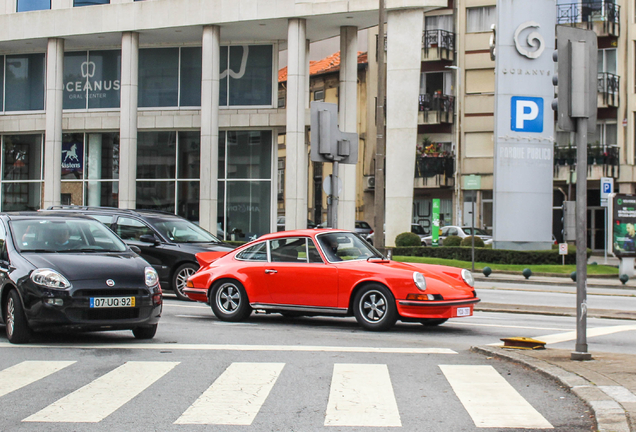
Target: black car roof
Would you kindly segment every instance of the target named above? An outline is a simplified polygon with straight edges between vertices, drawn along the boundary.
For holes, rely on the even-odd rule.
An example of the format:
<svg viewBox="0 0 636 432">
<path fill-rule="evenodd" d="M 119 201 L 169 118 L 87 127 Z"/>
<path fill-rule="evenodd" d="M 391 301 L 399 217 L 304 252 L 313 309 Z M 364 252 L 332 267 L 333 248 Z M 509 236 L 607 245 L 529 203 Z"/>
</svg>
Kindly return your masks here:
<svg viewBox="0 0 636 432">
<path fill-rule="evenodd" d="M 124 209 L 113 207 L 101 207 L 83 206 L 62 205 L 58 206 L 52 206 L 46 209 L 56 212 L 60 211 L 81 213 L 90 212 L 106 214 L 129 215 L 145 217 L 164 217 L 162 218 L 170 217 L 182 219 L 181 217 L 173 213 L 156 210 L 132 209 Z"/>
<path fill-rule="evenodd" d="M 24 211 L 22 212 L 3 212 L 2 214 L 6 216 L 11 220 L 26 220 L 47 219 L 51 218 L 80 219 L 95 220 L 89 216 L 79 213 L 66 213 L 58 212 L 36 211 Z"/>
</svg>

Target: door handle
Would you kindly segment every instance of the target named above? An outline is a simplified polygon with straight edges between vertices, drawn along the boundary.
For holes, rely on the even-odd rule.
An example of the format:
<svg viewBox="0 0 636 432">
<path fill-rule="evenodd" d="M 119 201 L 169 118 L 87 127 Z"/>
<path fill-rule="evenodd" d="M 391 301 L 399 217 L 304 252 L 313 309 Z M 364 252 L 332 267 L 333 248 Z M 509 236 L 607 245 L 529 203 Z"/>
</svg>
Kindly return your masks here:
<svg viewBox="0 0 636 432">
<path fill-rule="evenodd" d="M 266 269 L 265 272 L 267 274 L 273 274 L 277 273 L 277 270 L 271 269 Z"/>
</svg>

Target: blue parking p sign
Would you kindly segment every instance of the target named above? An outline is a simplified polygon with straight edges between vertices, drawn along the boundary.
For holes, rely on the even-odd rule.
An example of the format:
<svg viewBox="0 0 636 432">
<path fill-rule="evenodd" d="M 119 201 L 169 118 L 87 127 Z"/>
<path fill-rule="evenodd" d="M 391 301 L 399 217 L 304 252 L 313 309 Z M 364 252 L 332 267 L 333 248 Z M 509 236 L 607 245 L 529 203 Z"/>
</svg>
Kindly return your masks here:
<svg viewBox="0 0 636 432">
<path fill-rule="evenodd" d="M 543 124 L 544 102 L 542 97 L 525 97 L 515 96 L 511 98 L 511 131 L 522 132 L 539 133 L 543 132 Z"/>
</svg>

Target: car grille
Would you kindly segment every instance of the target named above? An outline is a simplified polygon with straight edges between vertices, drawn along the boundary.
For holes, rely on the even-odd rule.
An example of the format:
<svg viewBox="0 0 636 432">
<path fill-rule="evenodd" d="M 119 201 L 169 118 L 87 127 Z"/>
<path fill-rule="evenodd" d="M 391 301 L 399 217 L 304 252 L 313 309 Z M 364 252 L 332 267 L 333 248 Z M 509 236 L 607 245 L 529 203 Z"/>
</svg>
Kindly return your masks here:
<svg viewBox="0 0 636 432">
<path fill-rule="evenodd" d="M 73 297 L 77 298 L 86 297 L 110 297 L 133 296 L 140 296 L 149 295 L 148 291 L 141 289 L 116 289 L 111 288 L 107 289 L 102 289 L 80 290 L 75 291 Z"/>
</svg>

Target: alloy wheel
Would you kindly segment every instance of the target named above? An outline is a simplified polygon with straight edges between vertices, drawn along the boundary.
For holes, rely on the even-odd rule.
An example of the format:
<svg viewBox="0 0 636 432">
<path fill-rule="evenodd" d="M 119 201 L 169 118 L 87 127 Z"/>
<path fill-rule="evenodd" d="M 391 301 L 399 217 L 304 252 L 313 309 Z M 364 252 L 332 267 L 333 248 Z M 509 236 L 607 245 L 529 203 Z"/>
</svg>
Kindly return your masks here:
<svg viewBox="0 0 636 432">
<path fill-rule="evenodd" d="M 227 283 L 220 286 L 216 293 L 216 303 L 219 308 L 223 312 L 229 314 L 233 313 L 240 307 L 241 303 L 241 295 L 239 290 L 235 284 Z"/>
<path fill-rule="evenodd" d="M 384 295 L 378 291 L 372 290 L 364 295 L 360 302 L 360 311 L 363 318 L 369 322 L 376 323 L 382 320 L 386 313 L 387 309 L 387 301 Z"/>
<path fill-rule="evenodd" d="M 188 278 L 194 274 L 196 270 L 190 267 L 185 267 L 176 275 L 176 289 L 183 295 L 185 295 L 183 290 L 186 286 Z"/>
<path fill-rule="evenodd" d="M 15 307 L 14 303 L 13 298 L 9 297 L 7 305 L 7 318 L 6 327 L 8 336 L 10 337 L 13 335 L 15 324 Z"/>
</svg>

